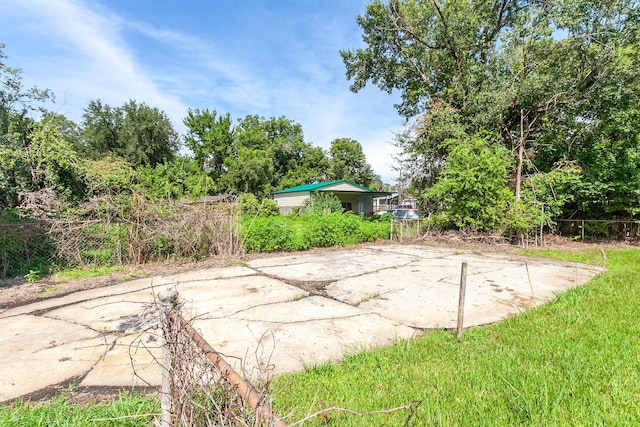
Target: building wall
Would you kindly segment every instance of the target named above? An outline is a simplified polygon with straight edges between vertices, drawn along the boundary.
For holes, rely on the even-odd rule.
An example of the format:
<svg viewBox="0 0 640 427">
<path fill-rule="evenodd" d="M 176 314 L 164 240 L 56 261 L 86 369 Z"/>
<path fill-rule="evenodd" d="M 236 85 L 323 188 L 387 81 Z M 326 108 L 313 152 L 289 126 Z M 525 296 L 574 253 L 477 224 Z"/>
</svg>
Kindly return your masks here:
<svg viewBox="0 0 640 427">
<path fill-rule="evenodd" d="M 303 191 L 301 192 L 286 193 L 278 194 L 274 194 L 274 201 L 278 204 L 279 210 L 281 215 L 287 215 L 292 212 L 294 207 L 299 206 L 303 206 L 305 202 L 310 196 L 310 191 Z"/>
<path fill-rule="evenodd" d="M 352 211 L 357 214 L 362 213 L 366 215 L 373 215 L 373 197 L 364 193 L 343 193 L 331 191 L 326 191 L 334 194 L 340 199 L 343 204 L 350 203 Z M 306 201 L 311 196 L 309 191 L 276 194 L 273 195 L 275 201 L 278 205 L 280 214 L 285 215 L 292 213 L 293 209 L 298 206 L 303 206 Z M 351 186 L 347 186 L 347 192 L 355 189 Z"/>
</svg>

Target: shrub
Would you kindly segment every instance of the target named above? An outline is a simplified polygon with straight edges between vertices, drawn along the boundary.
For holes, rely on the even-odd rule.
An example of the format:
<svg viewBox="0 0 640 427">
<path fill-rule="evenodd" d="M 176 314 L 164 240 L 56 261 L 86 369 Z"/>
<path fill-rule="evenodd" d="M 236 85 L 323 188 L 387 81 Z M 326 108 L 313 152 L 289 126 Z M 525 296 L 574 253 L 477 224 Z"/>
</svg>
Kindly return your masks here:
<svg viewBox="0 0 640 427">
<path fill-rule="evenodd" d="M 256 196 L 250 193 L 244 193 L 241 198 L 241 211 L 243 216 L 252 217 L 266 217 L 279 216 L 279 209 L 277 204 L 273 199 L 265 198 L 261 201 L 258 200 Z"/>
<path fill-rule="evenodd" d="M 337 212 L 339 213 L 343 211 L 342 203 L 338 197 L 331 193 L 319 192 L 317 193 L 313 193 L 305 203 L 305 211 L 321 215 Z"/>
<path fill-rule="evenodd" d="M 325 215 L 308 214 L 297 216 L 244 219 L 243 224 L 244 245 L 247 252 L 263 252 L 304 250 L 310 247 L 324 247 L 341 246 L 363 242 L 374 241 L 380 238 L 388 238 L 390 229 L 390 222 L 377 219 L 364 219 L 352 213 L 341 213 L 336 212 Z"/>
<path fill-rule="evenodd" d="M 513 195 L 507 186 L 510 167 L 510 152 L 505 148 L 496 144 L 489 135 L 475 135 L 448 140 L 447 145 L 450 150 L 449 156 L 445 162 L 436 184 L 427 191 L 427 196 L 437 203 L 438 211 L 446 213 L 450 225 L 459 228 L 469 227 L 473 230 L 495 231 L 504 225 L 509 204 L 513 199 Z"/>
<path fill-rule="evenodd" d="M 269 217 L 265 218 L 257 217 L 251 221 L 247 221 L 245 225 L 244 240 L 244 247 L 249 252 L 272 252 L 284 250 L 295 250 L 294 239 L 294 234 L 290 222 L 286 218 L 280 217 Z"/>
</svg>

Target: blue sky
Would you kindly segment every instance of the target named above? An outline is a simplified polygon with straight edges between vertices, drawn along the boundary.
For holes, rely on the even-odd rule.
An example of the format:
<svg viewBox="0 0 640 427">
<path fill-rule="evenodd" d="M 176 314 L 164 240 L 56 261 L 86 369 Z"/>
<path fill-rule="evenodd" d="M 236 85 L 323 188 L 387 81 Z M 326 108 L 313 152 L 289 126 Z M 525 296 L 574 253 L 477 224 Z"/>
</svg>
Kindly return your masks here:
<svg viewBox="0 0 640 427">
<path fill-rule="evenodd" d="M 25 86 L 51 89 L 57 98 L 53 109 L 78 123 L 89 100 L 97 99 L 116 107 L 131 99 L 164 110 L 180 134 L 184 132 L 182 121 L 188 108 L 214 109 L 221 113 L 229 112 L 234 120 L 253 113 L 268 117 L 285 116 L 302 124 L 306 141 L 326 149 L 334 138 L 352 137 L 361 143 L 368 161 L 385 182 L 392 182 L 396 174 L 392 171 L 393 133 L 401 130 L 403 121 L 392 106 L 399 99 L 370 86 L 356 94 L 350 92 L 339 50 L 360 47 L 362 43 L 356 16 L 363 12 L 368 0 L 238 0 L 230 1 L 200 0 L 166 1 L 154 0 L 0 0 L 0 41 L 6 44 L 7 65 L 21 68 Z"/>
</svg>

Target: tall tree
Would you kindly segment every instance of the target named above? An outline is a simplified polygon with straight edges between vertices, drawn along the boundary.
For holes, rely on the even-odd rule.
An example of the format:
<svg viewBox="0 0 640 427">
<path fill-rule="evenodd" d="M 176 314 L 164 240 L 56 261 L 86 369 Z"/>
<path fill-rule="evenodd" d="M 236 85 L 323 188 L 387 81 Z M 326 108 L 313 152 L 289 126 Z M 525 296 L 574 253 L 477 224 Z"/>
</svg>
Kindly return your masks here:
<svg viewBox="0 0 640 427">
<path fill-rule="evenodd" d="M 134 165 L 144 165 L 153 166 L 173 160 L 180 145 L 179 136 L 165 113 L 144 103 L 138 104 L 132 99 L 121 107 L 124 119 L 123 126 L 123 138 L 125 139 L 126 153 L 125 158 L 129 159 Z"/>
<path fill-rule="evenodd" d="M 19 201 L 19 196 L 42 188 L 47 185 L 55 186 L 66 180 L 57 173 L 64 175 L 64 171 L 74 160 L 75 156 L 63 146 L 64 142 L 62 137 L 56 133 L 57 126 L 52 124 L 40 125 L 33 116 L 34 112 L 46 113 L 44 102 L 53 100 L 53 94 L 48 90 L 41 90 L 36 87 L 25 89 L 22 82 L 22 70 L 8 66 L 5 62 L 4 44 L 0 42 L 0 209 L 15 207 Z"/>
<path fill-rule="evenodd" d="M 329 163 L 323 150 L 304 141 L 302 126 L 298 123 L 283 116 L 267 118 L 255 115 L 250 115 L 240 120 L 234 136 L 234 144 L 237 150 L 242 148 L 254 150 L 263 150 L 272 161 L 272 175 L 270 181 L 271 186 L 275 188 L 283 188 L 322 180 L 327 174 Z"/>
<path fill-rule="evenodd" d="M 185 137 L 185 145 L 194 153 L 194 157 L 201 170 L 207 173 L 216 181 L 224 171 L 224 163 L 227 158 L 232 152 L 234 133 L 231 117 L 229 113 L 219 115 L 216 110 L 210 111 L 206 109 L 202 110 L 197 109 L 193 110 L 189 109 L 187 116 L 183 121 L 187 129 L 187 133 Z"/>
<path fill-rule="evenodd" d="M 553 170 L 555 162 L 575 159 L 583 142 L 594 136 L 596 140 L 603 137 L 601 123 L 638 102 L 639 60 L 636 47 L 639 31 L 638 6 L 636 0 L 593 0 L 586 3 L 573 0 L 532 1 L 526 0 L 417 1 L 413 0 L 376 0 L 367 6 L 365 14 L 358 17 L 366 47 L 341 52 L 353 90 L 358 91 L 370 82 L 389 92 L 397 89 L 403 98 L 397 110 L 407 118 L 422 115 L 414 134 L 404 133 L 399 139 L 405 162 L 418 172 L 416 176 L 429 186 L 449 153 L 444 141 L 451 137 L 446 128 L 472 135 L 485 129 L 500 133 L 503 146 L 512 151 L 517 163 L 511 182 L 517 199 L 526 174 Z M 633 121 L 627 115 L 625 127 L 633 129 Z"/>
<path fill-rule="evenodd" d="M 90 101 L 83 115 L 82 134 L 86 147 L 94 157 L 100 157 L 111 154 L 117 155 L 129 161 L 135 166 L 153 166 L 173 159 L 179 147 L 179 137 L 165 113 L 144 103 L 139 104 L 132 100 L 119 107 L 114 108 L 98 100 Z"/>
<path fill-rule="evenodd" d="M 331 141 L 330 152 L 330 165 L 331 163 L 330 176 L 335 180 L 346 179 L 364 186 L 369 186 L 373 181 L 375 176 L 371 167 L 367 162 L 361 145 L 358 141 L 348 138 L 339 138 Z"/>
<path fill-rule="evenodd" d="M 263 150 L 240 147 L 238 155 L 227 158 L 225 162 L 226 173 L 222 176 L 220 181 L 221 187 L 230 193 L 234 194 L 251 193 L 261 198 L 267 196 L 272 189 L 271 182 L 273 175 L 273 164 L 267 152 Z"/>
<path fill-rule="evenodd" d="M 26 145 L 26 137 L 30 130 L 28 126 L 34 122 L 28 117 L 29 113 L 37 110 L 44 113 L 46 109 L 43 104 L 44 101 L 53 100 L 52 91 L 35 88 L 25 89 L 22 83 L 21 69 L 8 66 L 4 61 L 7 57 L 4 52 L 5 44 L 0 42 L 0 145 Z"/>
</svg>

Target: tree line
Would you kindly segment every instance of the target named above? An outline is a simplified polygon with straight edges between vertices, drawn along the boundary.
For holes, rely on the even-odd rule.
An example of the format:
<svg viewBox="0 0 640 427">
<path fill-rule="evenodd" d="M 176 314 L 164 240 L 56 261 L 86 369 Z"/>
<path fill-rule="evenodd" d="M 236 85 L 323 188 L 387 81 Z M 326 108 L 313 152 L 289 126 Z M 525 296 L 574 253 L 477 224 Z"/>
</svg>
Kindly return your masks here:
<svg viewBox="0 0 640 427">
<path fill-rule="evenodd" d="M 563 218 L 635 219 L 640 211 L 640 17 L 636 0 L 373 0 L 356 20 L 362 31 L 364 47 L 340 51 L 355 93 L 370 83 L 387 92 L 397 91 L 402 96 L 396 110 L 407 119 L 407 128 L 395 137 L 400 150 L 399 167 L 405 182 L 420 199 L 426 209 L 445 226 L 490 230 L 509 228 L 525 230 Z"/>
<path fill-rule="evenodd" d="M 23 87 L 21 69 L 7 66 L 4 45 L 0 44 L 0 211 L 19 207 L 31 195 L 44 192 L 60 206 L 73 207 L 94 198 L 140 193 L 152 199 L 173 199 L 225 193 L 237 194 L 250 193 L 262 198 L 279 189 L 326 180 L 348 179 L 362 185 L 380 187 L 382 183 L 367 162 L 360 143 L 350 138 L 336 138 L 326 151 L 305 141 L 302 126 L 284 116 L 267 118 L 257 115 L 249 115 L 234 122 L 229 113 L 219 113 L 214 109 L 189 109 L 183 121 L 186 128 L 186 135 L 178 135 L 165 113 L 157 108 L 131 100 L 120 106 L 110 106 L 99 100 L 90 101 L 84 111 L 80 123 L 75 123 L 64 116 L 48 110 L 44 105 L 54 99 L 52 91 Z M 180 150 L 184 147 L 191 151 L 188 155 Z"/>
</svg>

